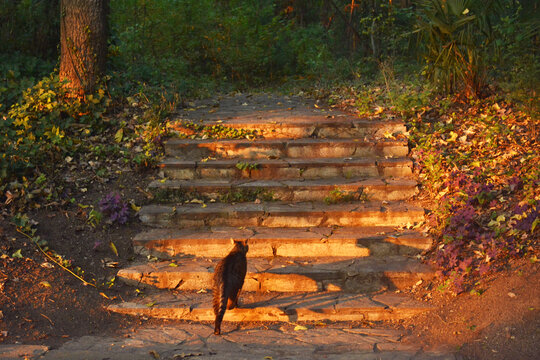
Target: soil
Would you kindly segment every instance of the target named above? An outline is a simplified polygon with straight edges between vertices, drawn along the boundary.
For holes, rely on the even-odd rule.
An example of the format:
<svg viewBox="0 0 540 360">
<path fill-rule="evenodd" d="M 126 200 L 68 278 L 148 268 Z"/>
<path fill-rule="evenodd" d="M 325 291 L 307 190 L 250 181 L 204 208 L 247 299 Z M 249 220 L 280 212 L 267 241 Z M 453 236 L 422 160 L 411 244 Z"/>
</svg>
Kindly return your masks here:
<svg viewBox="0 0 540 360">
<path fill-rule="evenodd" d="M 423 343 L 428 349 L 444 347 L 452 351 L 457 351 L 467 359 L 540 359 L 540 353 L 540 285 L 539 264 L 528 259 L 522 259 L 511 262 L 505 270 L 485 278 L 476 287 L 476 293 L 467 293 L 456 296 L 437 290 L 435 282 L 414 290 L 414 296 L 435 306 L 437 310 L 406 321 L 402 324 L 409 333 L 408 340 Z"/>
<path fill-rule="evenodd" d="M 114 278 L 118 267 L 125 265 L 134 257 L 130 239 L 143 228 L 133 215 L 125 225 L 109 224 L 104 221 L 94 227 L 87 221 L 90 208 L 83 209 L 78 204 L 92 205 L 98 208 L 99 200 L 112 191 L 121 194 L 122 198 L 132 200 L 139 205 L 145 202 L 146 195 L 142 190 L 149 181 L 148 175 L 128 173 L 108 183 L 91 182 L 81 191 L 73 195 L 74 203 L 67 206 L 44 207 L 29 213 L 29 218 L 37 222 L 37 235 L 48 242 L 49 247 L 71 264 L 68 268 L 73 272 L 77 266 L 83 271 L 82 277 L 88 282 L 97 286 L 86 285 L 43 254 L 31 240 L 18 232 L 4 210 L 0 216 L 0 342 L 9 343 L 42 344 L 55 347 L 72 338 L 85 335 L 115 333 L 125 328 L 135 327 L 144 322 L 138 319 L 119 316 L 104 309 L 112 301 L 133 295 L 134 289 L 117 282 L 111 287 L 104 283 Z M 11 257 L 18 249 L 23 258 Z M 118 256 L 112 250 L 109 243 L 114 243 Z"/>
<path fill-rule="evenodd" d="M 44 344 L 56 348 L 68 340 L 85 335 L 119 335 L 127 329 L 136 329 L 143 325 L 173 323 L 163 320 L 136 318 L 110 313 L 104 308 L 109 304 L 136 296 L 136 289 L 117 282 L 109 286 L 117 271 L 135 258 L 131 240 L 143 227 L 132 213 L 126 225 L 109 224 L 104 221 L 94 227 L 88 221 L 89 209 L 82 208 L 76 204 L 90 204 L 97 207 L 100 199 L 111 192 L 117 192 L 126 200 L 132 200 L 139 206 L 150 201 L 149 196 L 144 190 L 158 170 L 151 172 L 128 171 L 104 181 L 86 182 L 84 189 L 80 186 L 73 186 L 73 204 L 40 208 L 29 213 L 30 218 L 37 221 L 37 235 L 48 241 L 49 247 L 72 263 L 70 269 L 81 268 L 86 281 L 97 284 L 97 288 L 85 284 L 46 257 L 31 240 L 16 231 L 7 212 L 0 207 L 0 343 Z M 539 333 L 540 321 L 539 264 L 526 258 L 509 264 L 507 269 L 483 279 L 477 288 L 482 294 L 464 294 L 457 296 L 437 290 L 438 283 L 422 284 L 411 291 L 412 295 L 435 306 L 437 310 L 392 326 L 403 330 L 409 342 L 422 342 L 428 349 L 444 346 L 468 359 L 540 359 Z M 20 249 L 22 258 L 12 257 Z M 118 255 L 112 250 L 111 243 L 116 247 Z M 73 175 L 83 179 L 85 174 Z"/>
</svg>

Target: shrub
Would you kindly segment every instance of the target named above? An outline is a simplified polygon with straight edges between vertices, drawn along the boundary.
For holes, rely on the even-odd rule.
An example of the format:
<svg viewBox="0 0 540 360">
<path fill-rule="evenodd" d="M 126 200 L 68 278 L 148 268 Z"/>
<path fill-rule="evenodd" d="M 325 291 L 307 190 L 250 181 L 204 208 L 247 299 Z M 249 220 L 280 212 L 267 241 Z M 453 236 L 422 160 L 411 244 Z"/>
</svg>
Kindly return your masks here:
<svg viewBox="0 0 540 360">
<path fill-rule="evenodd" d="M 37 84 L 23 93 L 21 100 L 12 106 L 0 125 L 0 181 L 12 181 L 30 175 L 32 171 L 38 168 L 42 171 L 53 168 L 56 162 L 61 160 L 69 152 L 75 151 L 81 143 L 81 138 L 91 134 L 90 128 L 95 125 L 110 101 L 105 96 L 105 92 L 101 89 L 95 94 L 87 96 L 83 99 L 71 98 L 55 74 L 43 79 Z"/>
<path fill-rule="evenodd" d="M 477 1 L 473 0 L 426 0 L 421 3 L 421 16 L 418 21 L 416 31 L 419 35 L 419 43 L 423 48 L 423 57 L 426 65 L 425 73 L 432 82 L 447 93 L 463 90 L 468 95 L 478 95 L 486 83 L 486 63 L 488 54 L 493 38 L 493 30 L 491 19 L 497 12 L 497 6 L 498 0 Z"/>
</svg>

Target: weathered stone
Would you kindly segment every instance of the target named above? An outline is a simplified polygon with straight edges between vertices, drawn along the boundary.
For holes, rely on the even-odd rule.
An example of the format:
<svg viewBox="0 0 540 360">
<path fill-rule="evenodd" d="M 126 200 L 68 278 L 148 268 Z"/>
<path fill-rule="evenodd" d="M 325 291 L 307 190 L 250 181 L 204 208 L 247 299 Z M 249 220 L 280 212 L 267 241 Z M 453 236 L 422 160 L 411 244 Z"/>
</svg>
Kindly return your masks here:
<svg viewBox="0 0 540 360">
<path fill-rule="evenodd" d="M 0 358 L 6 360 L 10 360 L 31 359 L 36 359 L 48 351 L 49 347 L 40 345 L 31 345 L 9 344 L 2 344 L 0 347 Z"/>
<path fill-rule="evenodd" d="M 431 309 L 423 304 L 410 301 L 407 306 L 401 305 L 390 307 L 383 303 L 375 302 L 365 295 L 321 292 L 310 294 L 295 294 L 277 295 L 273 293 L 256 293 L 242 292 L 240 299 L 240 307 L 226 312 L 224 322 L 269 321 L 284 321 L 288 322 L 329 320 L 334 321 L 375 321 L 393 319 L 402 319 Z M 211 304 L 211 294 L 193 294 L 185 295 L 177 299 L 175 295 L 169 294 L 156 297 L 150 295 L 135 302 L 123 303 L 107 307 L 111 311 L 135 315 L 198 321 L 214 321 L 214 316 Z"/>
<path fill-rule="evenodd" d="M 171 261 L 135 266 L 121 270 L 118 277 L 139 287 L 175 289 L 177 295 L 154 297 L 113 307 L 116 311 L 142 315 L 211 322 L 214 317 L 208 293 L 215 265 L 231 248 L 230 240 L 249 239 L 248 268 L 240 308 L 226 312 L 225 321 L 275 321 L 294 322 L 308 320 L 379 321 L 403 319 L 425 311 L 426 307 L 386 290 L 402 289 L 433 276 L 433 270 L 413 259 L 400 256 L 417 254 L 431 245 L 430 239 L 415 232 L 395 230 L 424 220 L 424 209 L 402 202 L 417 194 L 417 184 L 412 178 L 412 161 L 408 159 L 407 130 L 401 120 L 359 119 L 331 109 L 304 108 L 300 110 L 285 104 L 257 105 L 257 96 L 249 98 L 242 94 L 228 99 L 239 107 L 238 111 L 228 112 L 214 107 L 211 111 L 196 109 L 190 114 L 203 113 L 203 123 L 254 130 L 265 138 L 247 139 L 168 140 L 166 147 L 168 157 L 161 165 L 169 180 L 153 182 L 151 188 L 219 200 L 224 194 L 248 191 L 272 196 L 279 201 L 225 204 L 217 202 L 142 207 L 139 218 L 147 225 L 182 229 L 151 231 L 134 239 L 135 251 L 175 260 L 171 267 Z M 344 352 L 387 358 L 384 351 L 375 354 L 381 336 L 327 331 L 325 338 L 317 331 L 295 334 L 295 339 L 287 344 L 319 343 L 305 359 L 334 354 L 340 359 Z M 205 348 L 220 351 L 239 351 L 232 335 L 229 342 L 217 337 L 206 341 Z M 415 349 L 394 347 L 395 340 L 386 339 L 380 348 L 401 358 Z M 338 335 L 344 341 L 333 341 Z"/>
<path fill-rule="evenodd" d="M 418 264 L 412 260 L 396 257 L 390 257 L 383 259 L 325 257 L 312 261 L 306 258 L 295 258 L 291 260 L 284 258 L 253 258 L 248 261 L 248 272 L 243 290 L 251 291 L 295 292 L 300 291 L 312 292 L 324 289 L 329 290 L 342 290 L 352 292 L 372 292 L 384 289 L 401 289 L 412 285 L 421 279 L 427 280 L 433 276 L 433 271 L 429 267 Z M 125 282 L 139 286 L 151 286 L 157 288 L 192 290 L 207 289 L 211 287 L 211 280 L 214 267 L 218 259 L 210 261 L 202 259 L 180 259 L 172 266 L 167 262 L 144 265 L 138 265 L 123 269 L 118 272 L 118 277 Z"/>
</svg>

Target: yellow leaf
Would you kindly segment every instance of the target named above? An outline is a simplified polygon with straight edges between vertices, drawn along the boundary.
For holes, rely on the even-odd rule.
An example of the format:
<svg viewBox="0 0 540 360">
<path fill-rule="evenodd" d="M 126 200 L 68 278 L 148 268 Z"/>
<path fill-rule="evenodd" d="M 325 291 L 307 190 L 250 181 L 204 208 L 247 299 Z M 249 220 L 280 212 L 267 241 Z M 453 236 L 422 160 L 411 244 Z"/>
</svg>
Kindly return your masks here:
<svg viewBox="0 0 540 360">
<path fill-rule="evenodd" d="M 167 266 L 172 267 L 178 267 L 178 264 L 175 263 L 171 263 Z"/>
<path fill-rule="evenodd" d="M 50 283 L 46 281 L 41 281 L 39 284 L 44 287 L 49 288 L 51 287 Z"/>
<path fill-rule="evenodd" d="M 450 138 L 447 139 L 447 142 L 455 142 L 458 136 L 458 134 L 452 131 L 450 133 Z"/>
<path fill-rule="evenodd" d="M 113 252 L 117 257 L 118 255 L 118 251 L 114 243 L 111 240 L 110 245 L 110 247 Z"/>
<path fill-rule="evenodd" d="M 147 307 L 153 307 L 155 304 L 155 302 L 149 302 L 151 303 L 147 303 L 146 306 Z"/>
<path fill-rule="evenodd" d="M 132 209 L 136 212 L 138 212 L 141 208 L 142 207 L 138 206 L 133 202 L 131 202 L 130 205 Z"/>
<path fill-rule="evenodd" d="M 115 137 L 115 141 L 119 143 L 122 141 L 123 137 L 123 128 L 120 128 L 116 133 L 114 139 Z"/>
<path fill-rule="evenodd" d="M 308 330 L 308 328 L 304 326 L 300 325 L 296 325 L 294 329 L 294 331 L 304 331 Z"/>
</svg>

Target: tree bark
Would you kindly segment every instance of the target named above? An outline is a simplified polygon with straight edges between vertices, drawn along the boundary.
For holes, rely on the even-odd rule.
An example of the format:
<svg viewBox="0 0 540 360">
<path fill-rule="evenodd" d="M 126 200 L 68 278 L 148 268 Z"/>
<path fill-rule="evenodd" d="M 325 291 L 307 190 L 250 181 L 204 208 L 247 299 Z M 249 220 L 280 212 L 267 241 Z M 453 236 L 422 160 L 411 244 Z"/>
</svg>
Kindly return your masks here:
<svg viewBox="0 0 540 360">
<path fill-rule="evenodd" d="M 109 0 L 61 0 L 60 35 L 61 52 L 60 67 L 60 78 L 69 80 L 68 87 L 72 89 L 75 94 L 82 95 L 93 91 L 98 80 L 105 70 L 107 51 L 108 23 Z"/>
</svg>

